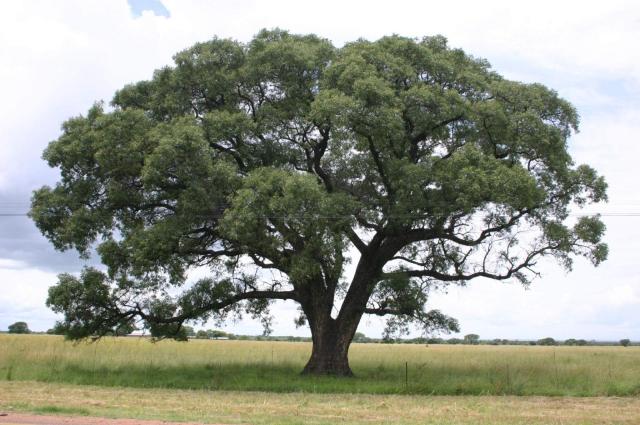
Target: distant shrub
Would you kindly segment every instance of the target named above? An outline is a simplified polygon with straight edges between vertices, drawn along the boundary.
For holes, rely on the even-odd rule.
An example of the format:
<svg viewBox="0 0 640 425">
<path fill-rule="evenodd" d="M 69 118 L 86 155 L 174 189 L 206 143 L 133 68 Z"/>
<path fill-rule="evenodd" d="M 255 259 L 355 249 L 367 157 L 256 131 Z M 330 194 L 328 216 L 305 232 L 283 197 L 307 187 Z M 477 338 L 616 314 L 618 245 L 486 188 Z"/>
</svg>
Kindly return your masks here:
<svg viewBox="0 0 640 425">
<path fill-rule="evenodd" d="M 29 328 L 27 323 L 22 321 L 19 321 L 9 325 L 8 330 L 9 333 L 18 334 L 28 334 L 32 332 Z"/>
<path fill-rule="evenodd" d="M 363 333 L 361 332 L 356 332 L 353 338 L 353 342 L 360 343 L 364 343 L 372 341 Z"/>
<path fill-rule="evenodd" d="M 468 334 L 466 335 L 465 335 L 463 340 L 464 342 L 464 344 L 475 345 L 479 344 L 480 337 L 476 334 Z"/>
</svg>

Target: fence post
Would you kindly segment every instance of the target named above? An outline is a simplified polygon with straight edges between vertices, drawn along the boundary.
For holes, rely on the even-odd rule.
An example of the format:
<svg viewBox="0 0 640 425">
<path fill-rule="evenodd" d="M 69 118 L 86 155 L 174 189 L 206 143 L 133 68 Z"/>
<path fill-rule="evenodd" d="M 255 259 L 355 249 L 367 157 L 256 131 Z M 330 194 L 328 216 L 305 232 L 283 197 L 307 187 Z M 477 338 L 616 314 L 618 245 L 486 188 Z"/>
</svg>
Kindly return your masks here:
<svg viewBox="0 0 640 425">
<path fill-rule="evenodd" d="M 555 373 L 555 377 L 556 389 L 560 388 L 559 387 L 558 370 L 558 368 L 556 356 L 556 350 L 554 346 L 553 353 L 554 369 Z"/>
<path fill-rule="evenodd" d="M 408 361 L 406 361 L 405 364 L 405 388 L 408 392 Z"/>
</svg>

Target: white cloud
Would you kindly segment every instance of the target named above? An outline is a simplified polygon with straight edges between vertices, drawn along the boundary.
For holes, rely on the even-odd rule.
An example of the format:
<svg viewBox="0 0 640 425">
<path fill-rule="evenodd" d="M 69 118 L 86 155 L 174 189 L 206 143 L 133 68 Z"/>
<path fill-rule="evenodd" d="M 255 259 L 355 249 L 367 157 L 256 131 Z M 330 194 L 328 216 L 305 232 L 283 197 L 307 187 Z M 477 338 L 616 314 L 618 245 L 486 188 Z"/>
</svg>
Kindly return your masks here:
<svg viewBox="0 0 640 425">
<path fill-rule="evenodd" d="M 0 307 L 0 328 L 5 330 L 8 325 L 17 321 L 24 321 L 28 323 L 31 329 L 40 331 L 51 328 L 57 316 L 45 307 L 48 287 L 57 281 L 55 274 L 32 269 L 18 268 L 12 268 L 10 263 L 7 268 L 6 262 L 1 262 L 0 267 Z"/>
<path fill-rule="evenodd" d="M 418 37 L 440 33 L 448 37 L 452 43 L 479 56 L 506 62 L 521 62 L 557 72 L 584 73 L 594 76 L 609 76 L 638 79 L 640 64 L 635 43 L 640 34 L 639 16 L 640 6 L 634 1 L 609 1 L 606 5 L 601 2 L 544 0 L 526 4 L 504 0 L 482 1 L 425 2 L 406 0 L 399 0 L 392 3 L 382 0 L 364 2 L 324 1 L 321 6 L 311 2 L 288 0 L 277 0 L 268 2 L 244 1 L 224 3 L 205 3 L 195 0 L 167 0 L 163 2 L 171 12 L 171 29 L 190 25 L 194 34 L 206 36 L 216 34 L 245 40 L 262 27 L 281 27 L 297 32 L 315 32 L 340 43 L 363 37 L 373 39 L 392 33 Z"/>
<path fill-rule="evenodd" d="M 620 307 L 630 305 L 635 305 L 640 304 L 640 293 L 637 281 L 635 286 L 628 284 L 623 284 L 613 287 L 605 296 L 606 304 L 612 307 Z"/>
<path fill-rule="evenodd" d="M 29 267 L 27 266 L 29 265 L 22 261 L 13 259 L 1 258 L 0 259 L 0 269 L 13 269 L 11 270 L 19 269 L 23 269 Z"/>
</svg>

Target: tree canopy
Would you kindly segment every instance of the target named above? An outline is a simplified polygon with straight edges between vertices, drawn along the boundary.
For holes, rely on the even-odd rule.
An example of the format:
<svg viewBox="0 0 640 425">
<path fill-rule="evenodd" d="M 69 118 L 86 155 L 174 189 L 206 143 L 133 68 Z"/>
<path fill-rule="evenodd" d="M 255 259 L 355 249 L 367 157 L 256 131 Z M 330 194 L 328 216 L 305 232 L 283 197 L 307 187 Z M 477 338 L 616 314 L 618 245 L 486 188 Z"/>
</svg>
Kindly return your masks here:
<svg viewBox="0 0 640 425">
<path fill-rule="evenodd" d="M 107 270 L 85 269 L 80 277 L 64 273 L 50 291 L 47 305 L 65 315 L 62 324 L 71 338 L 104 335 L 135 322 L 156 337 L 185 338 L 184 323 L 250 313 L 269 326 L 268 305 L 274 300 L 293 300 L 301 306 L 299 324 L 309 324 L 315 344 L 307 372 L 350 374 L 346 353 L 363 314 L 388 316 L 388 332 L 402 332 L 413 322 L 427 330 L 458 330 L 456 320 L 426 306 L 430 289 L 480 278 L 530 282 L 540 257 L 553 257 L 569 270 L 574 256 L 584 256 L 596 265 L 607 258 L 603 223 L 595 216 L 570 217 L 570 208 L 606 200 L 606 181 L 587 165 L 575 165 L 567 150 L 567 140 L 578 127 L 578 116 L 572 105 L 542 85 L 509 81 L 493 71 L 487 62 L 450 47 L 442 36 L 419 39 L 391 36 L 374 41 L 358 40 L 337 48 L 321 37 L 263 30 L 248 43 L 215 38 L 175 54 L 175 65 L 156 70 L 152 79 L 125 86 L 116 93 L 109 107 L 97 102 L 86 114 L 65 121 L 61 136 L 46 148 L 43 159 L 62 173 L 58 184 L 34 191 L 30 215 L 42 232 L 60 251 L 72 248 L 87 256 L 94 245 Z M 211 275 L 192 283 L 186 280 L 190 268 L 208 266 Z"/>
<path fill-rule="evenodd" d="M 18 321 L 8 326 L 8 331 L 9 333 L 20 334 L 28 334 L 32 332 L 29 328 L 27 323 L 23 321 Z"/>
<path fill-rule="evenodd" d="M 480 341 L 480 339 L 479 335 L 475 334 L 468 334 L 466 335 L 465 335 L 463 340 L 465 344 L 477 345 Z"/>
<path fill-rule="evenodd" d="M 535 343 L 538 345 L 550 346 L 554 345 L 558 345 L 557 341 L 554 338 L 550 337 L 547 337 L 540 339 Z"/>
</svg>

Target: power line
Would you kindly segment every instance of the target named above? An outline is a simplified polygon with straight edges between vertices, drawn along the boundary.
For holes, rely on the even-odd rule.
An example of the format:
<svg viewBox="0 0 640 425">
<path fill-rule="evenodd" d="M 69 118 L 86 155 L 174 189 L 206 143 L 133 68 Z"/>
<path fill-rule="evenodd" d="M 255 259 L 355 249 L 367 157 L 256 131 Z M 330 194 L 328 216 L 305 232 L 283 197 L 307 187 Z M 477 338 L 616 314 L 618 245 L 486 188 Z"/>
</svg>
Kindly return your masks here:
<svg viewBox="0 0 640 425">
<path fill-rule="evenodd" d="M 336 219 L 353 217 L 353 215 L 334 215 L 328 216 L 309 213 L 302 215 L 298 214 L 284 215 L 279 216 L 275 215 L 264 215 L 256 216 L 257 218 L 280 219 L 302 218 L 309 217 L 321 219 Z M 568 216 L 573 217 L 586 217 L 596 215 L 603 217 L 640 217 L 640 212 L 626 212 L 614 213 L 592 212 L 587 213 L 569 213 Z M 425 219 L 438 216 L 436 213 L 432 215 L 418 216 L 405 215 L 407 216 L 396 215 L 384 216 L 388 218 L 402 219 L 404 218 L 409 219 L 413 218 L 420 219 Z M 0 213 L 0 217 L 27 217 L 28 213 Z M 197 215 L 191 217 L 204 218 L 221 218 L 221 214 L 213 214 L 209 215 Z"/>
</svg>

